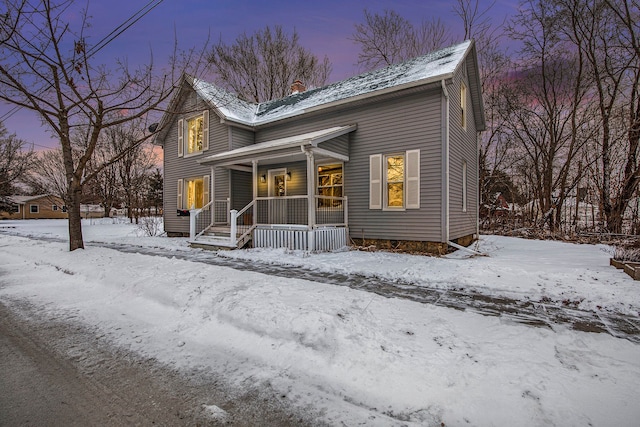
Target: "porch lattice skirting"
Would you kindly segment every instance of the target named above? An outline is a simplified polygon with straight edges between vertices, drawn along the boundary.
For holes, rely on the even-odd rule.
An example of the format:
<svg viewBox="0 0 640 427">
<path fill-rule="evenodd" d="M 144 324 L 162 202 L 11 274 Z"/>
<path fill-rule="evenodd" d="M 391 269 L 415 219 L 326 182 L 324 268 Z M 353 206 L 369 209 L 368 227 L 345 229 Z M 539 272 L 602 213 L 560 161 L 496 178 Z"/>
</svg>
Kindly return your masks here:
<svg viewBox="0 0 640 427">
<path fill-rule="evenodd" d="M 324 227 L 311 230 L 300 229 L 265 228 L 257 227 L 253 233 L 253 246 L 257 248 L 287 248 L 293 250 L 328 251 L 332 251 L 337 250 L 347 245 L 347 229 L 344 227 Z M 310 233 L 313 233 L 313 245 L 310 244 Z"/>
</svg>

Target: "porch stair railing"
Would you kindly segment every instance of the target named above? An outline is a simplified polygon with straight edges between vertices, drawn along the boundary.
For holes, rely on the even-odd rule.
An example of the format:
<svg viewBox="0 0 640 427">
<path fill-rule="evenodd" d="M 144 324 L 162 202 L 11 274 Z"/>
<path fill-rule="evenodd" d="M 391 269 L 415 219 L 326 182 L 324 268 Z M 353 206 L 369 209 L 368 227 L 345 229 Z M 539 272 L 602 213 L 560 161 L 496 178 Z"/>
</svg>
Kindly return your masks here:
<svg viewBox="0 0 640 427">
<path fill-rule="evenodd" d="M 234 242 L 236 247 L 241 248 L 251 239 L 251 233 L 256 227 L 253 218 L 253 208 L 256 202 L 255 199 L 239 211 L 233 210 L 230 211 L 231 220 L 230 221 L 231 226 L 230 235 L 230 240 Z"/>
</svg>

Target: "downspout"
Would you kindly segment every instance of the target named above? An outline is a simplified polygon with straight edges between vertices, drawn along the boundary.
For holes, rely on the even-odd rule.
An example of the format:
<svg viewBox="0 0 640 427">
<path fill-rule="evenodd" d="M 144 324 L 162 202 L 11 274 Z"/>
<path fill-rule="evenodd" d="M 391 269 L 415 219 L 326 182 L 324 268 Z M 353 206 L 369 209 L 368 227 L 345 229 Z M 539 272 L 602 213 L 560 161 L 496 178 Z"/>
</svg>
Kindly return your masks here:
<svg viewBox="0 0 640 427">
<path fill-rule="evenodd" d="M 449 242 L 449 231 L 450 226 L 449 213 L 449 203 L 450 205 L 449 195 L 450 173 L 449 168 L 450 142 L 449 144 L 450 122 L 450 116 L 449 112 L 450 108 L 450 101 L 448 91 L 446 86 L 445 79 L 441 80 L 441 85 L 445 99 L 445 103 L 442 110 L 443 116 L 443 127 L 442 132 L 443 144 L 442 148 L 443 152 L 442 157 L 442 219 L 441 223 L 442 231 L 442 242 Z"/>
</svg>

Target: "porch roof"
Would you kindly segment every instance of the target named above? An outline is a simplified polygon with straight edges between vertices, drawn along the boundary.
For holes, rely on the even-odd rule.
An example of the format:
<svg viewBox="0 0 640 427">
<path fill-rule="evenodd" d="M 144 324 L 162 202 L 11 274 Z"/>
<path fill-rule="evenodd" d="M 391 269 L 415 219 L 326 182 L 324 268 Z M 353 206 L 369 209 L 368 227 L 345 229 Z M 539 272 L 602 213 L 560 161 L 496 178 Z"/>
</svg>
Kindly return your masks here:
<svg viewBox="0 0 640 427">
<path fill-rule="evenodd" d="M 338 126 L 311 132 L 273 140 L 251 145 L 228 151 L 209 156 L 200 160 L 199 163 L 209 165 L 219 165 L 221 166 L 241 163 L 253 160 L 258 160 L 274 158 L 285 156 L 302 155 L 305 148 L 317 148 L 318 144 L 340 136 L 344 135 L 357 129 L 357 124 Z M 336 153 L 337 158 L 342 157 Z M 322 152 L 328 153 L 327 149 Z"/>
</svg>

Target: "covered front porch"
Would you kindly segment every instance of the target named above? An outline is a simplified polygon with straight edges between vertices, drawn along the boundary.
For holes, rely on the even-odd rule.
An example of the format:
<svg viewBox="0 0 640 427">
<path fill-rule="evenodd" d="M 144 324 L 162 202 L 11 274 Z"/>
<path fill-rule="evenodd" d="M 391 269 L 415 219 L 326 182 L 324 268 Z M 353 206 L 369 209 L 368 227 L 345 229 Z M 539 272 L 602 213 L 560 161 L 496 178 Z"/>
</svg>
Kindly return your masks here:
<svg viewBox="0 0 640 427">
<path fill-rule="evenodd" d="M 265 247 L 315 251 L 327 251 L 336 250 L 347 245 L 348 229 L 348 199 L 344 196 L 343 179 L 344 163 L 348 161 L 348 134 L 356 129 L 355 125 L 335 127 L 251 145 L 204 158 L 199 163 L 211 165 L 211 201 L 201 208 L 190 210 L 190 241 L 193 246 L 219 248 Z M 221 192 L 215 178 L 220 170 L 228 171 L 228 197 L 223 198 L 217 197 L 216 189 Z"/>
</svg>

